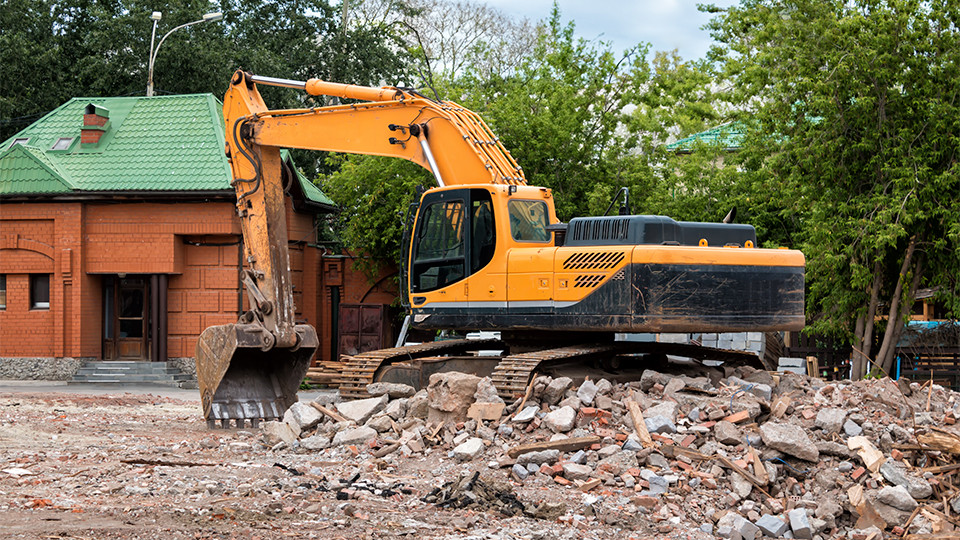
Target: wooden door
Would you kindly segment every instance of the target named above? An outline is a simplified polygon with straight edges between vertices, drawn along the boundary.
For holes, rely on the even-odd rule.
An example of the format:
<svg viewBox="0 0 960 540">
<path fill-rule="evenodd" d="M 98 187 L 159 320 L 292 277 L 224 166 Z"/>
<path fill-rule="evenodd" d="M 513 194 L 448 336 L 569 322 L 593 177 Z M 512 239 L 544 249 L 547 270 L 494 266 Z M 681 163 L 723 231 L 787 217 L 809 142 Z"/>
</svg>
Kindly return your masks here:
<svg viewBox="0 0 960 540">
<path fill-rule="evenodd" d="M 143 277 L 118 277 L 105 280 L 104 289 L 104 321 L 105 325 L 104 340 L 104 360 L 149 360 L 150 351 L 149 342 L 149 282 Z"/>
</svg>

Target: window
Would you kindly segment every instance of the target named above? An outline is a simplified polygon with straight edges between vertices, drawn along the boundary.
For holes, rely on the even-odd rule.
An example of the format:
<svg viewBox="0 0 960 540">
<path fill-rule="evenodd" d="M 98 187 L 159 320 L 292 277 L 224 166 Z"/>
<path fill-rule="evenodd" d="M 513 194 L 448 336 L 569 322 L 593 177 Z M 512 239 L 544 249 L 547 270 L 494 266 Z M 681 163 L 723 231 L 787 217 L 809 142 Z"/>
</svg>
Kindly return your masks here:
<svg viewBox="0 0 960 540">
<path fill-rule="evenodd" d="M 0 310 L 1 310 L 6 308 L 6 275 L 0 274 Z"/>
<path fill-rule="evenodd" d="M 16 145 L 24 145 L 29 141 L 29 137 L 25 137 L 27 138 L 17 138 L 11 143 L 9 148 L 11 148 Z"/>
<path fill-rule="evenodd" d="M 464 266 L 464 203 L 461 199 L 450 201 L 439 201 L 428 205 L 421 213 L 421 225 L 416 242 L 414 261 L 416 278 L 414 288 L 415 292 L 424 292 L 441 288 L 465 277 Z"/>
<path fill-rule="evenodd" d="M 63 138 L 59 138 L 56 143 L 52 146 L 51 150 L 67 150 L 70 146 L 74 139 L 69 137 L 65 137 Z"/>
<path fill-rule="evenodd" d="M 511 200 L 508 204 L 511 234 L 516 241 L 546 242 L 550 240 L 550 234 L 547 228 L 548 223 L 547 206 L 543 201 Z"/>
<path fill-rule="evenodd" d="M 50 274 L 30 274 L 30 303 L 31 309 L 41 310 L 50 308 Z"/>
</svg>

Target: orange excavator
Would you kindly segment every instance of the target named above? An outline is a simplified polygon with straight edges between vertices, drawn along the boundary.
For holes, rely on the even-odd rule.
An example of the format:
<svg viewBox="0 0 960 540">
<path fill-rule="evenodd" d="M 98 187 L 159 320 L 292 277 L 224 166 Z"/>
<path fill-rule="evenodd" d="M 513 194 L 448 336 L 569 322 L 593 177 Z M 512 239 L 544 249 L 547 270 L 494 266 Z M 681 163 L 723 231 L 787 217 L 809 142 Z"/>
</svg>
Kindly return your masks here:
<svg viewBox="0 0 960 540">
<path fill-rule="evenodd" d="M 522 394 L 534 373 L 552 364 L 591 361 L 611 371 L 651 354 L 678 354 L 697 359 L 742 360 L 736 353 L 691 345 L 616 341 L 615 333 L 764 332 L 801 329 L 804 325 L 804 257 L 798 250 L 757 248 L 754 227 L 743 224 L 679 222 L 663 216 L 627 215 L 574 218 L 563 224 L 556 219 L 552 190 L 527 185 L 521 168 L 477 114 L 452 102 L 432 100 L 409 88 L 346 85 L 313 79 L 304 82 L 258 76 L 238 70 L 224 99 L 226 150 L 231 165 L 248 266 L 243 279 L 251 307 L 236 324 L 210 327 L 201 335 L 197 349 L 198 378 L 205 416 L 211 425 L 279 418 L 296 399 L 296 392 L 319 342 L 312 326 L 294 324 L 283 199 L 281 149 L 294 148 L 398 157 L 412 161 L 432 172 L 438 186 L 428 190 L 415 202 L 405 241 L 404 287 L 411 327 L 430 330 L 499 331 L 497 339 L 439 341 L 362 353 L 345 358 L 339 392 L 345 397 L 363 397 L 370 381 L 396 381 L 422 386 L 432 372 L 454 369 L 491 376 L 500 394 L 508 399 Z M 349 104 L 289 110 L 269 110 L 257 89 L 258 85 L 298 88 L 311 95 L 356 100 Z"/>
</svg>

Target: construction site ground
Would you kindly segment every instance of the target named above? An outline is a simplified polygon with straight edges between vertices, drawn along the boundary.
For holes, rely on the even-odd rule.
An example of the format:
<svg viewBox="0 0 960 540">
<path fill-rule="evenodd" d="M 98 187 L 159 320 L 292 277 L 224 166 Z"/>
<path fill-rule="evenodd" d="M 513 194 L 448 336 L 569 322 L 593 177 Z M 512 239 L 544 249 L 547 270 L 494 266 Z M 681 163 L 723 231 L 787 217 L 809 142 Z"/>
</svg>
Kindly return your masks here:
<svg viewBox="0 0 960 540">
<path fill-rule="evenodd" d="M 539 376 L 529 384 L 525 396 L 503 403 L 490 379 L 454 372 L 433 375 L 426 390 L 381 383 L 366 387 L 372 398 L 341 402 L 333 390 L 305 392 L 282 419 L 253 427 L 210 430 L 202 418 L 197 391 L 139 387 L 136 393 L 84 386 L 0 385 L 0 539 L 253 539 L 294 538 L 393 539 L 630 539 L 663 538 L 757 540 L 762 538 L 956 540 L 960 535 L 960 432 L 957 421 L 960 394 L 934 384 L 891 380 L 829 381 L 794 373 L 771 373 L 747 367 L 697 369 L 673 366 L 667 373 L 646 369 L 639 380 L 624 382 Z"/>
<path fill-rule="evenodd" d="M 463 468 L 486 469 L 486 461 L 451 467 L 443 465 L 445 454 L 439 452 L 409 461 L 390 471 L 366 470 L 355 463 L 322 461 L 309 454 L 277 453 L 262 444 L 258 429 L 210 431 L 201 417 L 198 391 L 141 386 L 126 392 L 100 385 L 22 385 L 0 383 L 0 469 L 0 511 L 0 537 L 21 539 L 131 539 L 414 538 L 579 538 L 583 531 L 527 517 L 510 518 L 469 510 L 444 510 L 418 500 L 449 475 L 457 475 Z M 325 484 L 357 474 L 408 487 L 411 492 L 341 501 L 333 491 L 321 492 Z M 536 500 L 576 496 L 562 490 L 530 487 L 526 496 Z M 622 527 L 598 524 L 593 532 L 597 538 L 614 538 Z M 320 392 L 303 392 L 301 400 L 314 399 Z M 506 481 L 506 471 L 492 474 Z"/>
</svg>

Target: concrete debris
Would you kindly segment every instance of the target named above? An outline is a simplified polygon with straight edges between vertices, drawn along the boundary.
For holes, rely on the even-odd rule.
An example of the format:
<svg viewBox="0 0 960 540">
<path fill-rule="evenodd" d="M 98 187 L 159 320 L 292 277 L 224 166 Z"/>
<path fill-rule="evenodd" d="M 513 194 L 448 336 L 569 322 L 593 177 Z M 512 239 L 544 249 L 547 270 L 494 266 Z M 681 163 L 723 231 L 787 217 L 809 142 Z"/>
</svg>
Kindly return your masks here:
<svg viewBox="0 0 960 540">
<path fill-rule="evenodd" d="M 416 388 L 405 384 L 397 383 L 376 382 L 366 386 L 367 393 L 374 397 L 386 395 L 391 399 L 411 397 L 416 393 Z"/>
<path fill-rule="evenodd" d="M 151 439 L 143 431 L 156 417 L 118 423 L 119 430 L 109 434 L 73 418 L 73 408 L 45 402 L 33 424 L 45 428 L 43 457 L 7 449 L 23 444 L 22 407 L 0 395 L 0 428 L 9 433 L 0 480 L 0 503 L 41 524 L 47 516 L 29 504 L 72 508 L 71 504 L 109 500 L 114 512 L 130 507 L 163 513 L 173 499 L 206 529 L 214 519 L 232 529 L 200 536 L 250 537 L 238 527 L 252 527 L 247 512 L 257 512 L 257 529 L 276 528 L 279 517 L 321 537 L 595 539 L 656 538 L 774 538 L 867 540 L 869 527 L 879 527 L 877 539 L 946 532 L 960 510 L 960 497 L 954 493 L 960 454 L 926 444 L 950 444 L 960 433 L 954 412 L 960 409 L 960 395 L 935 385 L 912 388 L 909 397 L 890 379 L 832 383 L 795 373 L 770 374 L 746 368 L 673 367 L 674 374 L 645 370 L 642 379 L 630 382 L 538 376 L 527 395 L 499 403 L 485 378 L 453 373 L 436 374 L 426 390 L 370 386 L 379 396 L 347 403 L 330 399 L 292 406 L 282 421 L 262 422 L 258 428 L 211 432 L 199 425 Z M 99 468 L 58 471 L 81 451 L 61 442 L 73 432 L 86 438 L 89 455 L 103 455 Z M 99 478 L 88 491 L 71 492 L 88 477 Z M 157 524 L 172 531 L 187 515 Z M 915 416 L 933 420 L 931 427 L 914 426 Z M 117 459 L 151 459 L 136 466 Z M 127 439 L 128 451 L 117 453 Z M 61 534 L 47 527 L 44 535 Z"/>
</svg>

